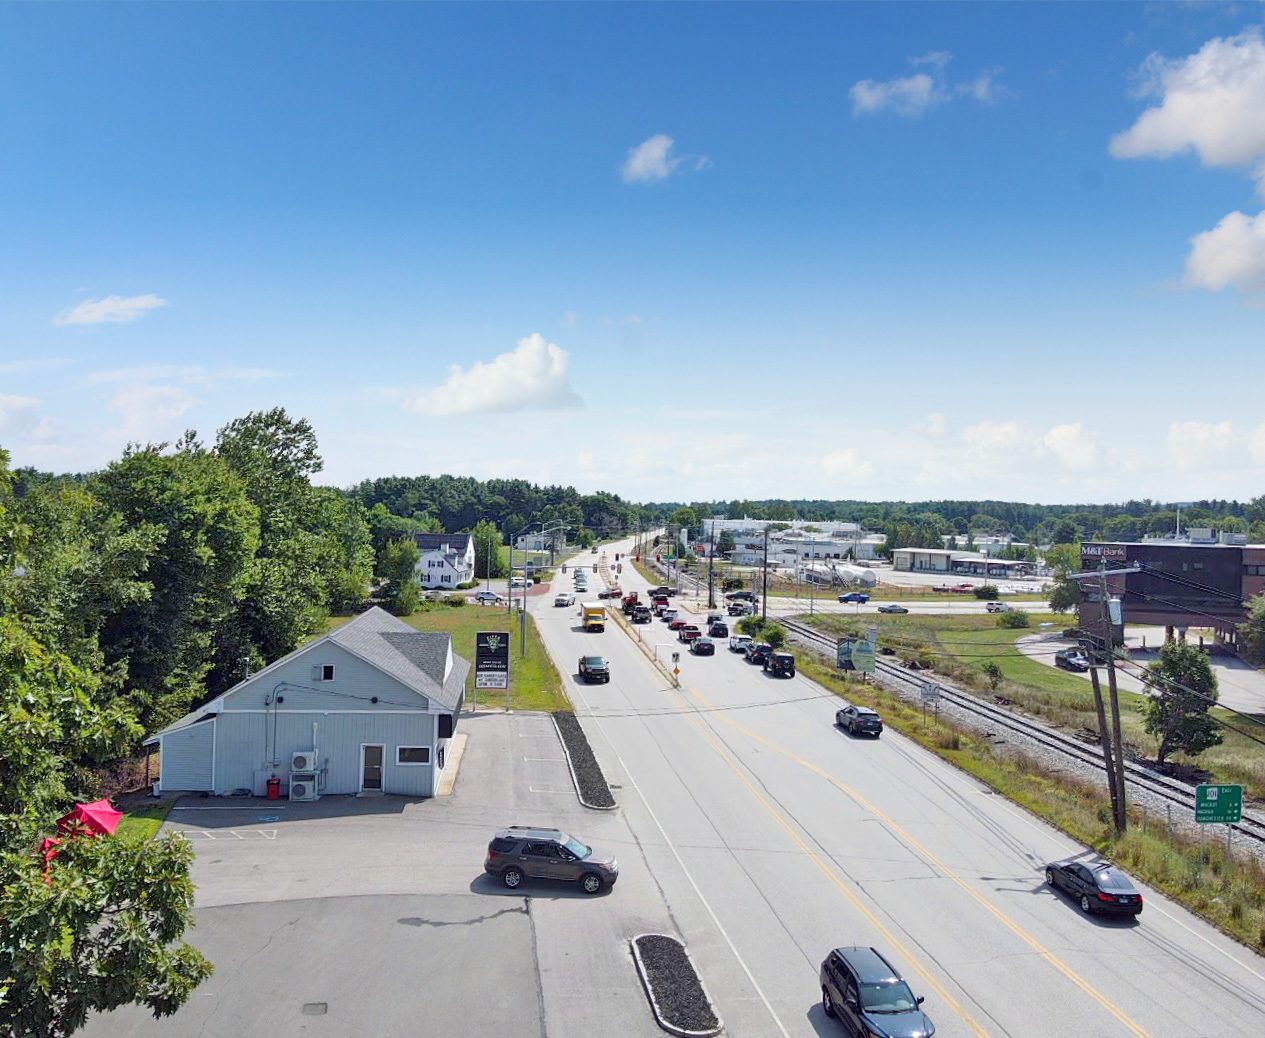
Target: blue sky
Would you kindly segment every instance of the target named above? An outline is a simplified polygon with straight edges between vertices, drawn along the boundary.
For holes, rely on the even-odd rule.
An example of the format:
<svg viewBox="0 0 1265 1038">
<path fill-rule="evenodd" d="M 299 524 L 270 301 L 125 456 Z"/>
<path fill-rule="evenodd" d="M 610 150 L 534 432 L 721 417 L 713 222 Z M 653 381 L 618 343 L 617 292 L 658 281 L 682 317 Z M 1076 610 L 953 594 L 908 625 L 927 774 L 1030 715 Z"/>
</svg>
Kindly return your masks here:
<svg viewBox="0 0 1265 1038">
<path fill-rule="evenodd" d="M 390 474 L 517 476 L 647 500 L 752 497 L 993 497 L 1047 501 L 1252 497 L 1265 491 L 1265 414 L 1260 407 L 1265 311 L 1265 6 L 1251 5 L 929 5 L 3 5 L 0 18 L 0 441 L 16 463 L 77 472 L 106 464 L 130 441 L 171 440 L 190 427 L 209 439 L 230 418 L 279 404 L 314 423 L 331 484 Z"/>
</svg>

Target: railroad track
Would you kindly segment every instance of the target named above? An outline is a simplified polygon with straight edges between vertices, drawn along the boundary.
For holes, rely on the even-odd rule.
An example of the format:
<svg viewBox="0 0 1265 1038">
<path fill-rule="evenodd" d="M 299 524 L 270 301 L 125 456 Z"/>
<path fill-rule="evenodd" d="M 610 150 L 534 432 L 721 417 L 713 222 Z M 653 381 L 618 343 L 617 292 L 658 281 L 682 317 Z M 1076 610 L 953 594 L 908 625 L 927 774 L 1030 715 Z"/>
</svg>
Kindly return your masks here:
<svg viewBox="0 0 1265 1038">
<path fill-rule="evenodd" d="M 1028 720 L 936 679 L 942 699 L 999 727 L 1021 735 L 1053 751 L 1106 773 L 1106 768 L 1099 749 L 1055 731 L 1043 724 Z M 1188 784 L 1158 775 L 1132 761 L 1125 761 L 1126 782 L 1194 813 L 1195 790 Z M 836 641 L 806 624 L 788 618 L 778 618 L 779 622 L 799 640 L 826 651 L 834 658 Z M 925 680 L 894 664 L 880 658 L 876 663 L 878 674 L 919 695 Z M 1233 825 L 1234 830 L 1253 841 L 1265 844 L 1265 822 L 1245 814 L 1241 822 Z"/>
</svg>

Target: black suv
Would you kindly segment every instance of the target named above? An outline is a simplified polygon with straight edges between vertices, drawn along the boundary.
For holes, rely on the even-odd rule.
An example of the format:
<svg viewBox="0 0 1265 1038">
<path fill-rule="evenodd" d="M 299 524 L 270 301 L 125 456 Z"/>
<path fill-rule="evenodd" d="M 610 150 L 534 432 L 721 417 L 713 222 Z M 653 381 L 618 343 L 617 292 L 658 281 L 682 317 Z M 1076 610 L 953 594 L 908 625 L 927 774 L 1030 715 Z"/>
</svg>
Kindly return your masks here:
<svg viewBox="0 0 1265 1038">
<path fill-rule="evenodd" d="M 772 646 L 768 643 L 751 641 L 745 647 L 745 658 L 748 663 L 754 663 L 763 664 L 765 658 L 773 652 Z"/>
<path fill-rule="evenodd" d="M 871 734 L 877 738 L 881 736 L 883 728 L 883 723 L 879 714 L 871 708 L 849 704 L 836 712 L 835 722 L 837 726 L 846 730 L 852 735 Z"/>
<path fill-rule="evenodd" d="M 723 621 L 715 621 L 710 624 L 708 632 L 711 637 L 718 638 L 727 638 L 729 635 L 729 626 Z"/>
<path fill-rule="evenodd" d="M 609 665 L 603 656 L 583 656 L 579 658 L 578 669 L 579 674 L 587 683 L 598 682 L 607 683 L 610 679 Z"/>
<path fill-rule="evenodd" d="M 792 654 L 785 652 L 772 652 L 763 658 L 763 664 L 764 670 L 774 677 L 782 676 L 795 677 L 795 660 Z"/>
<path fill-rule="evenodd" d="M 612 886 L 618 878 L 618 864 L 613 854 L 593 848 L 557 829 L 523 826 L 512 826 L 497 832 L 489 844 L 485 864 L 485 873 L 499 877 L 507 888 L 518 889 L 526 878 L 577 882 L 585 893 L 596 894 L 604 887 Z"/>
<path fill-rule="evenodd" d="M 921 1011 L 922 997 L 914 997 L 907 984 L 885 958 L 872 947 L 844 947 L 833 950 L 822 963 L 820 971 L 823 1010 L 827 1016 L 841 1020 L 852 1034 L 872 1035 L 878 1038 L 928 1038 L 935 1033 L 934 1023 Z"/>
</svg>

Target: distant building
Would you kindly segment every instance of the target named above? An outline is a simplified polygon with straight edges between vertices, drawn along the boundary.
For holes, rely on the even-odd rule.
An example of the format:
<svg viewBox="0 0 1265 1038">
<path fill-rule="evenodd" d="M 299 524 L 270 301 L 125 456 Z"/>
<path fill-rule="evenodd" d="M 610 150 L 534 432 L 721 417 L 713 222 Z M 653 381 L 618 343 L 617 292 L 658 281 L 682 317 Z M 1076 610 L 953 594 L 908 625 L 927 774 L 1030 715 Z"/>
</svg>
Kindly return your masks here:
<svg viewBox="0 0 1265 1038">
<path fill-rule="evenodd" d="M 899 548 L 891 552 L 893 569 L 899 571 L 940 573 L 1000 579 L 1011 579 L 1028 577 L 1036 572 L 1036 564 L 1032 562 L 994 559 L 980 552 L 956 551 L 947 549 Z"/>
<path fill-rule="evenodd" d="M 1153 539 L 1140 542 L 1083 542 L 1080 570 L 1087 571 L 1106 567 L 1107 598 L 1120 601 L 1121 624 L 1162 626 L 1172 630 L 1189 627 L 1213 628 L 1219 641 L 1237 648 L 1237 625 L 1246 617 L 1245 601 L 1265 591 L 1265 545 L 1223 543 L 1211 538 L 1204 540 Z M 1098 640 L 1104 637 L 1103 601 L 1099 582 L 1091 578 L 1080 581 L 1081 597 L 1078 607 L 1078 625 Z M 1140 572 L 1112 575 L 1111 571 L 1140 566 Z"/>
<path fill-rule="evenodd" d="M 454 588 L 458 585 L 474 580 L 475 560 L 475 549 L 472 534 L 432 534 L 413 534 L 421 554 L 416 570 L 424 588 Z"/>
</svg>

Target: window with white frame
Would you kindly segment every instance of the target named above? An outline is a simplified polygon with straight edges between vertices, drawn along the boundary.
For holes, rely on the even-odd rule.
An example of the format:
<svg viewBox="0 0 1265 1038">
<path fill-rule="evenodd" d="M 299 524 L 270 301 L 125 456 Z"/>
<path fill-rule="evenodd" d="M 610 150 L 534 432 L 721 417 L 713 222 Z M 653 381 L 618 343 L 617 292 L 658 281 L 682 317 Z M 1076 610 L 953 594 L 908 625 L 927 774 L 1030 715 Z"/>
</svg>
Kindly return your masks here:
<svg viewBox="0 0 1265 1038">
<path fill-rule="evenodd" d="M 317 681 L 333 681 L 335 676 L 335 667 L 331 663 L 324 665 L 315 665 L 312 669 L 312 680 Z"/>
<path fill-rule="evenodd" d="M 396 764 L 400 766 L 430 765 L 430 748 L 425 746 L 397 746 L 397 753 Z"/>
</svg>

